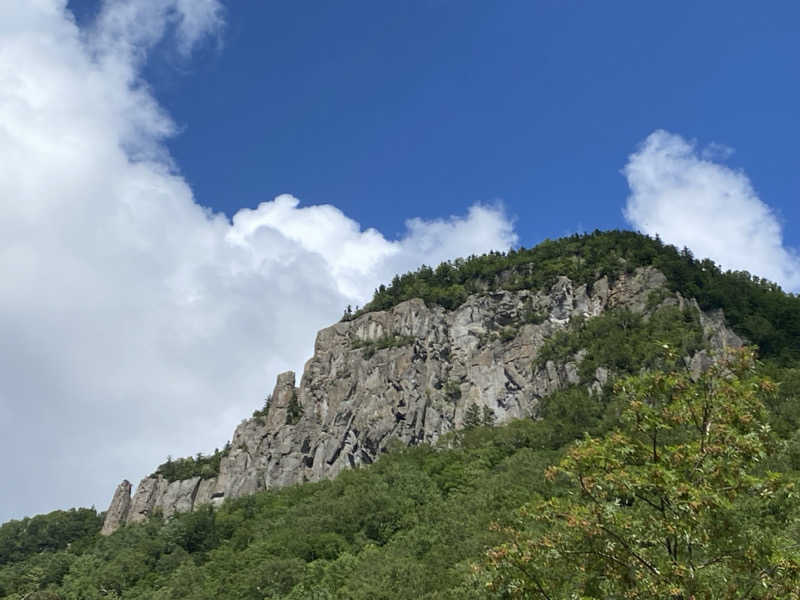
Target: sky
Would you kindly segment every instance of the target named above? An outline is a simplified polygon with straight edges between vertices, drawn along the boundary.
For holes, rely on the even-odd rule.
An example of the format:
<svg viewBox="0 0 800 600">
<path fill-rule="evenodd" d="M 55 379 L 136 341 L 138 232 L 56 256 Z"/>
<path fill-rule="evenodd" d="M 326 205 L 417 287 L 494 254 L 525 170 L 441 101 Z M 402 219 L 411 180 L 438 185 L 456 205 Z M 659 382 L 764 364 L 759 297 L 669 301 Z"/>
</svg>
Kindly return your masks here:
<svg viewBox="0 0 800 600">
<path fill-rule="evenodd" d="M 628 228 L 655 235 L 731 269 L 743 269 L 778 282 L 788 291 L 800 291 L 800 157 L 798 4 L 789 2 L 610 3 L 436 0 L 385 3 L 241 2 L 206 0 L 31 0 L 0 3 L 0 452 L 8 459 L 0 496 L 0 521 L 72 506 L 105 508 L 123 477 L 135 483 L 167 458 L 222 448 L 238 422 L 262 405 L 280 371 L 297 370 L 312 355 L 315 332 L 337 320 L 347 304 L 364 304 L 376 286 L 420 265 L 597 229 Z"/>
</svg>

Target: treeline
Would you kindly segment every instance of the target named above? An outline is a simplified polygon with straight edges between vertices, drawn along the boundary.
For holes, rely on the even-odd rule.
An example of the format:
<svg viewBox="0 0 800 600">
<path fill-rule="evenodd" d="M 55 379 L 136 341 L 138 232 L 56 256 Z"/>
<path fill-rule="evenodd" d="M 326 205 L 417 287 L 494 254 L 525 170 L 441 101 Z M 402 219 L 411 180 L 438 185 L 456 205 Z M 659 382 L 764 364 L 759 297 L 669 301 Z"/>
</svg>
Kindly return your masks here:
<svg viewBox="0 0 800 600">
<path fill-rule="evenodd" d="M 158 466 L 156 470 L 150 477 L 162 475 L 168 482 L 200 477 L 204 479 L 214 477 L 219 474 L 221 459 L 229 454 L 230 448 L 230 442 L 228 442 L 222 450 L 215 449 L 213 454 L 207 455 L 199 453 L 194 457 L 179 458 L 175 459 L 168 457 L 166 462 Z"/>
<path fill-rule="evenodd" d="M 389 286 L 381 285 L 375 292 L 372 300 L 354 315 L 388 309 L 413 297 L 451 309 L 459 307 L 470 294 L 491 290 L 547 289 L 563 274 L 577 283 L 589 285 L 603 276 L 613 280 L 642 266 L 653 265 L 667 276 L 670 288 L 689 298 L 695 297 L 703 310 L 723 309 L 730 325 L 740 334 L 759 347 L 763 356 L 778 357 L 786 363 L 800 358 L 797 342 L 800 337 L 800 297 L 786 293 L 776 284 L 742 271 L 723 271 L 712 260 L 697 260 L 687 248 L 680 250 L 661 241 L 635 232 L 617 230 L 578 235 L 543 242 L 532 248 L 512 249 L 506 253 L 494 252 L 443 263 L 436 267 L 422 266 L 417 271 L 395 276 Z"/>
<path fill-rule="evenodd" d="M 46 514 L 7 522 L 0 527 L 0 565 L 22 561 L 34 554 L 62 550 L 69 546 L 78 549 L 88 547 L 102 526 L 102 517 L 94 509 L 80 508 L 79 509 L 59 510 Z"/>
</svg>

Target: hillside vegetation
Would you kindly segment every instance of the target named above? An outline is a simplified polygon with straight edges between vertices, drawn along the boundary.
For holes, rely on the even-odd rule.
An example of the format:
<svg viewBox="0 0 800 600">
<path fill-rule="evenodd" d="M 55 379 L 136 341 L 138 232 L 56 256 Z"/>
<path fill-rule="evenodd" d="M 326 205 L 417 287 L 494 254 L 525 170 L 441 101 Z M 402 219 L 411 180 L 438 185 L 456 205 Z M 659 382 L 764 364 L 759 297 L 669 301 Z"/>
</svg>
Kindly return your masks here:
<svg viewBox="0 0 800 600">
<path fill-rule="evenodd" d="M 742 271 L 723 271 L 712 260 L 696 260 L 688 249 L 680 250 L 655 238 L 628 231 L 596 231 L 590 234 L 575 235 L 553 241 L 547 240 L 530 249 L 521 248 L 504 253 L 495 252 L 444 263 L 435 268 L 424 266 L 414 272 L 396 276 L 388 286 L 380 286 L 369 303 L 346 319 L 368 312 L 388 309 L 406 300 L 416 298 L 451 309 L 463 303 L 469 294 L 489 290 L 548 289 L 560 275 L 567 275 L 577 284 L 590 284 L 604 276 L 612 280 L 641 266 L 653 265 L 666 275 L 670 289 L 679 292 L 686 298 L 696 298 L 702 310 L 723 309 L 727 320 L 735 331 L 757 345 L 763 357 L 778 357 L 785 362 L 800 359 L 800 297 L 785 292 L 776 284 Z"/>
<path fill-rule="evenodd" d="M 624 393 L 591 398 L 577 387 L 547 398 L 541 421 L 521 420 L 502 427 L 475 427 L 444 438 L 437 448 L 424 446 L 394 450 L 369 467 L 345 472 L 336 479 L 257 494 L 226 503 L 219 509 L 177 515 L 166 522 L 155 518 L 146 524 L 125 527 L 108 538 L 98 536 L 99 519 L 92 530 L 75 539 L 69 534 L 36 550 L 37 533 L 31 528 L 23 534 L 17 521 L 0 527 L 0 534 L 12 533 L 27 550 L 5 557 L 0 572 L 0 597 L 20 599 L 181 598 L 204 599 L 322 598 L 379 599 L 540 597 L 512 569 L 519 556 L 510 550 L 520 539 L 535 540 L 542 532 L 541 522 L 531 516 L 532 508 L 551 501 L 574 502 L 578 491 L 568 477 L 546 478 L 547 468 L 574 455 L 570 443 L 586 434 L 613 447 L 620 414 L 631 408 Z M 777 393 L 767 393 L 769 412 L 736 413 L 753 426 L 770 417 L 780 420 L 787 437 L 772 441 L 772 449 L 759 460 L 746 460 L 740 465 L 753 485 L 780 473 L 781 483 L 799 481 L 800 441 L 796 433 L 800 418 L 796 400 L 800 387 L 798 372 L 783 369 L 773 372 L 791 382 Z M 781 496 L 764 495 L 764 510 L 778 510 L 780 521 L 763 521 L 764 531 L 782 530 L 796 521 L 796 506 Z M 758 494 L 751 503 L 733 511 L 740 519 L 742 511 L 755 515 L 746 522 L 750 528 L 761 526 Z M 570 579 L 567 565 L 557 573 L 559 586 Z M 55 513 L 36 518 L 41 522 L 64 517 Z M 635 380 L 643 391 L 652 383 L 644 378 Z M 510 594 L 516 585 L 528 595 Z M 737 532 L 736 520 L 725 523 Z"/>
<path fill-rule="evenodd" d="M 453 308 L 464 294 L 494 287 L 543 287 L 561 273 L 589 284 L 603 274 L 613 278 L 642 264 L 654 264 L 669 277 L 672 288 L 737 318 L 737 331 L 767 348 L 756 364 L 745 350 L 724 369 L 694 381 L 689 377 L 682 357 L 703 347 L 696 312 L 654 304 L 649 319 L 619 309 L 587 321 L 575 321 L 544 346 L 540 360 L 563 360 L 583 349 L 582 383 L 543 399 L 539 420 L 520 420 L 501 427 L 483 427 L 477 417 L 466 430 L 447 435 L 434 447 L 395 448 L 371 466 L 345 472 L 333 480 L 264 492 L 191 513 L 124 527 L 109 537 L 98 536 L 102 516 L 90 509 L 62 511 L 0 525 L 0 598 L 34 600 L 124 598 L 336 599 L 587 598 L 791 598 L 799 587 L 800 437 L 799 299 L 745 273 L 722 273 L 716 266 L 636 233 L 613 232 L 574 237 L 507 254 L 489 254 L 398 277 L 363 310 L 381 310 L 414 295 Z M 205 472 L 220 453 L 192 461 L 169 461 L 159 469 Z M 601 394 L 589 392 L 586 384 L 600 365 L 615 375 Z"/>
</svg>

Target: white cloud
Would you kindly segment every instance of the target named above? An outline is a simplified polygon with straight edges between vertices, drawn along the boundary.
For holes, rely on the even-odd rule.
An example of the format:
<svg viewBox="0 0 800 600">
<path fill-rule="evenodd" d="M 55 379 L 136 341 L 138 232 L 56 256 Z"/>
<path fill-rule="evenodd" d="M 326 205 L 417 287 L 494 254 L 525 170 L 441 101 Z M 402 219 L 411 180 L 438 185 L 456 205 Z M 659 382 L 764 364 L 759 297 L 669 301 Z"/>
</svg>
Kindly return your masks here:
<svg viewBox="0 0 800 600">
<path fill-rule="evenodd" d="M 744 270 L 777 282 L 789 290 L 800 290 L 800 259 L 795 251 L 784 246 L 780 222 L 769 206 L 760 199 L 746 175 L 715 161 L 728 157 L 733 151 L 725 146 L 714 144 L 699 152 L 694 143 L 669 132 L 658 130 L 651 134 L 631 156 L 623 171 L 631 191 L 624 213 L 627 220 L 644 233 L 660 235 L 662 239 L 679 247 L 689 247 L 697 257 L 712 259 L 726 269 Z"/>
<path fill-rule="evenodd" d="M 232 228 L 228 236 L 229 241 L 255 249 L 253 260 L 261 260 L 270 249 L 259 241 L 258 233 L 264 230 L 279 229 L 284 236 L 305 251 L 325 257 L 327 268 L 335 281 L 337 292 L 345 297 L 357 299 L 362 303 L 368 298 L 378 282 L 389 281 L 395 273 L 407 271 L 424 263 L 432 265 L 474 252 L 478 253 L 512 246 L 518 240 L 501 206 L 472 206 L 466 216 L 430 221 L 414 218 L 406 222 L 407 231 L 402 239 L 392 242 L 387 240 L 375 229 L 361 230 L 359 225 L 336 208 L 329 205 L 298 208 L 298 199 L 283 194 L 271 202 L 262 203 L 256 210 L 242 209 L 234 216 Z"/>
<path fill-rule="evenodd" d="M 146 59 L 147 51 L 164 38 L 168 30 L 174 29 L 179 51 L 185 55 L 189 55 L 196 45 L 210 36 L 217 35 L 224 25 L 223 7 L 218 0 L 104 0 L 102 9 L 89 36 L 91 47 L 104 59 L 112 56 L 134 68 Z"/>
<path fill-rule="evenodd" d="M 433 221 L 410 220 L 403 238 L 389 241 L 375 229 L 365 230 L 333 206 L 301 206 L 289 195 L 237 213 L 231 221 L 196 204 L 188 185 L 175 171 L 161 142 L 175 130 L 138 75 L 147 51 L 174 28 L 179 46 L 189 48 L 220 30 L 222 13 L 217 2 L 109 1 L 90 34 L 79 30 L 61 0 L 33 0 L 0 5 L 0 418 L 3 425 L 0 450 L 6 458 L 0 519 L 75 505 L 95 504 L 103 510 L 120 478 L 140 478 L 167 456 L 209 451 L 227 440 L 238 421 L 259 405 L 280 371 L 301 366 L 312 350 L 316 330 L 337 320 L 345 304 L 364 304 L 372 289 L 395 273 L 456 256 L 510 247 L 517 239 L 501 208 L 475 205 L 466 216 Z"/>
</svg>

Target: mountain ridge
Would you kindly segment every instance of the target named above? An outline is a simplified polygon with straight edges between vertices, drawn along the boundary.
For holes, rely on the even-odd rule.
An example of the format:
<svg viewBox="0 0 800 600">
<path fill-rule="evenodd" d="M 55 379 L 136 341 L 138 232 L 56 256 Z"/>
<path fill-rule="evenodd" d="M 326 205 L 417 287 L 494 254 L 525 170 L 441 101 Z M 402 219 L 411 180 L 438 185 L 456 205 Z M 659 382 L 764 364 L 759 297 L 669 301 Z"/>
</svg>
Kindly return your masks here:
<svg viewBox="0 0 800 600">
<path fill-rule="evenodd" d="M 344 469 L 374 462 L 390 444 L 434 443 L 442 434 L 463 428 L 471 411 L 498 425 L 514 419 L 536 417 L 539 401 L 552 392 L 583 383 L 590 392 L 600 394 L 609 377 L 609 368 L 598 364 L 590 381 L 582 382 L 578 370 L 585 353 L 582 349 L 557 361 L 535 362 L 546 342 L 567 328 L 576 319 L 591 319 L 617 310 L 647 317 L 668 307 L 690 315 L 700 329 L 702 341 L 683 349 L 687 361 L 703 361 L 703 349 L 717 350 L 742 343 L 738 336 L 726 327 L 722 313 L 703 313 L 696 301 L 667 290 L 667 278 L 654 267 L 638 267 L 631 273 L 622 273 L 611 282 L 606 275 L 588 284 L 576 284 L 567 276 L 558 276 L 549 290 L 496 290 L 473 294 L 452 310 L 417 299 L 404 300 L 384 311 L 364 311 L 318 332 L 314 355 L 307 361 L 299 387 L 292 371 L 279 375 L 265 414 L 246 419 L 236 428 L 229 451 L 219 461 L 219 472 L 211 477 L 196 476 L 172 481 L 160 474 L 143 478 L 131 499 L 129 482 L 124 481 L 116 491 L 103 526 L 103 534 L 110 534 L 123 524 L 142 522 L 155 513 L 169 516 L 271 488 L 334 477 Z"/>
<path fill-rule="evenodd" d="M 770 429 L 780 436 L 779 452 L 756 466 L 800 479 L 800 370 L 797 359 L 800 299 L 748 273 L 724 273 L 712 263 L 638 234 L 608 231 L 544 243 L 548 254 L 538 263 L 509 264 L 508 256 L 499 253 L 457 261 L 440 270 L 427 268 L 399 277 L 381 292 L 392 301 L 380 311 L 371 305 L 322 330 L 300 381 L 290 372 L 280 375 L 271 399 L 238 427 L 232 444 L 211 456 L 169 460 L 143 479 L 133 496 L 126 480 L 105 515 L 88 509 L 55 512 L 0 525 L 0 597 L 33 599 L 127 597 L 336 598 L 494 598 L 477 572 L 489 548 L 499 549 L 529 505 L 570 494 L 563 480 L 546 478 L 544 473 L 582 439 L 607 440 L 619 430 L 624 402 L 617 384 L 664 376 L 699 376 L 714 362 L 716 350 L 760 339 L 767 349 L 753 369 L 779 383 L 766 398 Z M 642 266 L 636 262 L 658 245 L 657 258 Z M 471 288 L 465 299 L 451 293 L 459 285 Z M 101 537 L 102 517 L 116 532 Z M 403 298 L 413 291 L 422 298 Z"/>
</svg>

